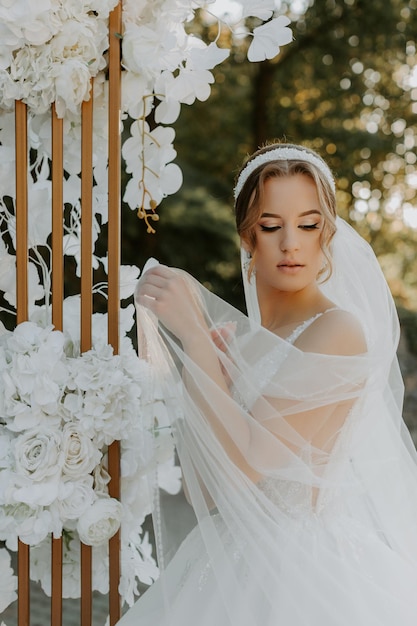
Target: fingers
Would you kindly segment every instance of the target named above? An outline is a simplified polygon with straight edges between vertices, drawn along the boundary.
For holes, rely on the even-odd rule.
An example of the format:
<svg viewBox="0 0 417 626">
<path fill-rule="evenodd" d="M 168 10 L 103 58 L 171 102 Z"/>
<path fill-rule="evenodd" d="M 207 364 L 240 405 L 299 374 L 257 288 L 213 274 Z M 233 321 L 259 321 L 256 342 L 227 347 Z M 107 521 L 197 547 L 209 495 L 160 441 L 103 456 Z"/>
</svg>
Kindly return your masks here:
<svg viewBox="0 0 417 626">
<path fill-rule="evenodd" d="M 146 271 L 139 282 L 136 293 L 136 302 L 145 307 L 155 314 L 163 325 L 181 339 L 186 338 L 193 331 L 206 327 L 200 306 L 183 272 L 164 266 L 159 265 Z"/>
<path fill-rule="evenodd" d="M 167 279 L 168 278 L 172 278 L 173 276 L 177 276 L 177 272 L 174 269 L 164 265 L 160 264 L 146 271 L 142 276 L 142 280 L 150 279 L 152 277 L 158 277 Z"/>
<path fill-rule="evenodd" d="M 139 285 L 139 291 L 143 293 L 148 290 L 149 286 L 163 290 L 166 286 L 168 281 L 164 278 L 154 275 L 148 277 L 147 278 L 147 274 L 141 281 Z"/>
<path fill-rule="evenodd" d="M 137 301 L 143 303 L 141 300 L 144 296 L 150 298 L 156 299 L 161 298 L 168 288 L 169 282 L 176 274 L 168 268 L 160 265 L 147 271 L 140 280 L 137 288 L 136 297 Z"/>
<path fill-rule="evenodd" d="M 167 327 L 178 327 L 177 319 L 183 312 L 184 306 L 187 306 L 187 296 L 189 295 L 185 288 L 185 284 L 180 274 L 174 269 L 164 266 L 159 265 L 146 271 L 139 282 L 136 293 L 136 302 L 152 311 Z"/>
</svg>

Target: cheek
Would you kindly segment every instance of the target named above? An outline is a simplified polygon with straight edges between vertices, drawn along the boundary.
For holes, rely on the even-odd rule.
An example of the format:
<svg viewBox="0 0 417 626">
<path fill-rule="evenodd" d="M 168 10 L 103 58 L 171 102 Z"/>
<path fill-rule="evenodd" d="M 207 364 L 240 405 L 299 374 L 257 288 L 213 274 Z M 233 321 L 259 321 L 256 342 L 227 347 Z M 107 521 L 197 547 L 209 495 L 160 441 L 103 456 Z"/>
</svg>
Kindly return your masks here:
<svg viewBox="0 0 417 626">
<path fill-rule="evenodd" d="M 320 244 L 320 240 L 319 239 L 315 241 L 311 247 L 311 258 L 316 260 L 317 264 L 320 268 L 325 260 L 325 257 Z"/>
</svg>

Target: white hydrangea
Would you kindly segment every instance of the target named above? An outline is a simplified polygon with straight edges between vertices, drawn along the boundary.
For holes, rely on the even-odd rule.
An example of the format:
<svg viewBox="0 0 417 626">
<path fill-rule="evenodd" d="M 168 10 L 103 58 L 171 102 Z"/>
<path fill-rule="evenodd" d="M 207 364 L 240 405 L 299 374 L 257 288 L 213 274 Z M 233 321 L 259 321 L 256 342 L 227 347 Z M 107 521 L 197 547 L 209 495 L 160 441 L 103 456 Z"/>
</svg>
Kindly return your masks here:
<svg viewBox="0 0 417 626">
<path fill-rule="evenodd" d="M 85 2 L 56 0 L 52 2 L 47 0 L 36 2 L 25 0 L 14 2 L 12 9 L 10 3 L 3 0 L 0 5 L 0 41 L 5 42 L 0 47 L 0 67 L 10 78 L 3 85 L 2 105 L 8 107 L 13 99 L 23 99 L 37 114 L 47 110 L 52 102 L 56 102 L 58 114 L 62 117 L 67 109 L 74 112 L 82 101 L 89 98 L 90 79 L 105 67 L 104 53 L 108 46 L 107 21 L 109 11 L 116 5 L 115 1 L 102 3 L 102 7 L 97 11 L 98 2 Z"/>
<path fill-rule="evenodd" d="M 0 436 L 0 538 L 12 552 L 17 549 L 17 537 L 34 547 L 31 559 L 31 578 L 39 581 L 46 592 L 50 593 L 49 550 L 48 535 L 60 536 L 63 532 L 69 539 L 65 542 L 64 593 L 69 598 L 79 596 L 78 539 L 92 546 L 97 564 L 93 578 L 93 588 L 106 594 L 108 587 L 108 573 L 106 569 L 108 540 L 119 528 L 123 519 L 122 536 L 123 560 L 128 564 L 123 579 L 129 601 L 137 590 L 137 581 L 148 582 L 156 577 L 157 569 L 146 538 L 142 537 L 141 524 L 152 508 L 147 476 L 157 465 L 161 466 L 160 486 L 173 494 L 180 489 L 180 469 L 174 465 L 174 446 L 168 427 L 154 442 L 148 421 L 138 419 L 138 414 L 150 407 L 149 365 L 137 357 L 129 340 L 122 338 L 119 356 L 102 340 L 88 352 L 79 354 L 79 335 L 55 331 L 49 323 L 45 309 L 35 309 L 32 320 L 18 325 L 14 331 L 1 334 L 0 341 L 0 403 L 2 429 Z M 121 442 L 122 504 L 108 495 L 107 446 L 117 439 Z M 164 402 L 159 400 L 152 406 L 152 415 L 159 426 L 168 424 Z M 94 314 L 95 335 L 102 338 L 107 324 L 106 316 Z M 72 320 L 79 333 L 79 298 L 74 298 L 69 307 Z M 132 305 L 120 316 L 123 332 L 132 327 Z M 131 283 L 126 292 L 132 289 L 138 269 L 131 266 L 125 276 Z M 0 603 L 11 600 L 9 596 L 0 584 Z"/>
</svg>

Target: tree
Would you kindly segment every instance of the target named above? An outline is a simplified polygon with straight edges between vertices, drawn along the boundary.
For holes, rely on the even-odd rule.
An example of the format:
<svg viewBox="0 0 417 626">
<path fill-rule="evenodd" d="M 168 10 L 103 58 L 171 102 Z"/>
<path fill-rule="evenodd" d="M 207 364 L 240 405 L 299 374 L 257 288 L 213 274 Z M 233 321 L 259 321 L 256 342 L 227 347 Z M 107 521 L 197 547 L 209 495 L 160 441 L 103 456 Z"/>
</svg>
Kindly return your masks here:
<svg viewBox="0 0 417 626">
<path fill-rule="evenodd" d="M 262 63 L 249 64 L 245 59 L 244 44 L 235 43 L 231 58 L 217 70 L 209 106 L 203 102 L 184 109 L 176 127 L 179 162 L 195 175 L 185 180 L 184 194 L 189 194 L 196 179 L 224 204 L 224 213 L 230 215 L 233 178 L 244 156 L 267 139 L 275 138 L 304 143 L 320 151 L 337 175 L 339 212 L 371 243 L 380 259 L 394 294 L 402 305 L 417 308 L 416 283 L 417 279 L 416 232 L 411 226 L 417 215 L 415 161 L 417 95 L 416 54 L 417 25 L 416 0 L 375 0 L 371 6 L 363 0 L 317 0 L 302 12 L 295 13 L 290 2 L 282 2 L 281 10 L 286 10 L 293 20 L 294 42 L 284 48 L 276 58 Z M 200 34 L 209 41 L 214 37 L 213 26 L 200 15 Z M 162 210 L 162 216 L 169 221 L 171 203 L 167 201 Z M 219 41 L 229 42 L 230 33 L 224 28 Z M 186 202 L 180 192 L 175 203 Z"/>
</svg>

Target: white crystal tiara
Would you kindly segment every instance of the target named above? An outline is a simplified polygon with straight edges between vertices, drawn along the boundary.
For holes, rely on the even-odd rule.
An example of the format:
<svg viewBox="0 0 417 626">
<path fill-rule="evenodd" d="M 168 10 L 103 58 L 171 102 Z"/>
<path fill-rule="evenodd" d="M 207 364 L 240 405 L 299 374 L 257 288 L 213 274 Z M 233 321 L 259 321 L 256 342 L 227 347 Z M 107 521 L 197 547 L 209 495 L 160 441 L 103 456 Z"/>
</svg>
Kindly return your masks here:
<svg viewBox="0 0 417 626">
<path fill-rule="evenodd" d="M 234 191 L 234 198 L 237 199 L 248 177 L 260 166 L 272 161 L 283 160 L 299 160 L 308 162 L 317 167 L 326 178 L 330 185 L 333 191 L 335 191 L 335 184 L 333 176 L 330 169 L 325 162 L 318 156 L 306 150 L 299 148 L 287 147 L 283 146 L 269 150 L 259 155 L 248 162 L 239 175 Z"/>
</svg>

